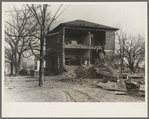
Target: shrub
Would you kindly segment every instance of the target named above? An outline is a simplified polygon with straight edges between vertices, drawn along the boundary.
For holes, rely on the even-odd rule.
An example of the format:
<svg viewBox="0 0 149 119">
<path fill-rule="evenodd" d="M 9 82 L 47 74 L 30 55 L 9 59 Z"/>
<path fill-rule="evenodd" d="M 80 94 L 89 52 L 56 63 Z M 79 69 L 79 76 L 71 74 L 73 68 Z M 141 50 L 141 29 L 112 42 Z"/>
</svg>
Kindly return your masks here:
<svg viewBox="0 0 149 119">
<path fill-rule="evenodd" d="M 30 75 L 33 76 L 34 76 L 35 72 L 34 70 L 30 70 Z"/>
<path fill-rule="evenodd" d="M 19 72 L 20 75 L 29 75 L 28 71 L 25 69 L 21 69 Z"/>
</svg>

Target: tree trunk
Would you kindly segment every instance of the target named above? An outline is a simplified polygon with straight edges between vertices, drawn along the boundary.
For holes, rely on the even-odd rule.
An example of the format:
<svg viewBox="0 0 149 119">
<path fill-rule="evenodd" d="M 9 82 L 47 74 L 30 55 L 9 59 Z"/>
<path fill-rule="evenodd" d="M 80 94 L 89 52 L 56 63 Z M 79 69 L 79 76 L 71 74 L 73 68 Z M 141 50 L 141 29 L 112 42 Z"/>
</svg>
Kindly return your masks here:
<svg viewBox="0 0 149 119">
<path fill-rule="evenodd" d="M 11 75 L 13 75 L 13 63 L 10 63 L 11 71 Z"/>
<path fill-rule="evenodd" d="M 44 38 L 42 38 L 41 45 L 40 58 L 40 64 L 39 77 L 39 86 L 40 88 L 43 84 L 44 76 L 44 57 L 43 59 L 44 51 Z"/>
<path fill-rule="evenodd" d="M 123 72 L 123 59 L 121 55 L 121 76 Z"/>
<path fill-rule="evenodd" d="M 43 59 L 44 53 L 44 31 L 45 30 L 41 29 L 41 35 L 40 44 L 41 48 L 40 51 L 40 64 L 39 77 L 39 86 L 40 88 L 43 84 L 44 76 L 44 57 Z"/>
<path fill-rule="evenodd" d="M 134 71 L 135 67 L 134 69 L 134 63 L 133 62 L 129 62 L 129 68 L 134 74 L 135 70 Z"/>
<path fill-rule="evenodd" d="M 18 76 L 19 74 L 20 68 L 20 64 L 21 60 L 20 58 L 16 64 L 15 62 L 15 75 Z"/>
<path fill-rule="evenodd" d="M 39 86 L 40 88 L 43 84 L 44 74 L 44 60 L 42 59 L 40 59 L 40 69 L 39 73 L 40 71 L 39 76 Z"/>
<path fill-rule="evenodd" d="M 135 73 L 135 68 L 133 66 L 129 66 L 130 70 L 134 73 Z"/>
<path fill-rule="evenodd" d="M 45 27 L 45 21 L 46 7 L 48 6 L 44 5 L 43 6 L 43 10 L 42 23 L 40 35 L 40 64 L 39 79 L 39 86 L 40 88 L 43 84 L 44 76 L 44 41 L 45 35 L 44 31 Z"/>
<path fill-rule="evenodd" d="M 15 75 L 18 76 L 19 74 L 19 68 L 20 70 L 19 65 L 20 64 L 16 64 L 15 67 Z"/>
<path fill-rule="evenodd" d="M 15 63 L 15 76 L 17 76 L 18 68 L 17 67 L 17 63 Z"/>
</svg>

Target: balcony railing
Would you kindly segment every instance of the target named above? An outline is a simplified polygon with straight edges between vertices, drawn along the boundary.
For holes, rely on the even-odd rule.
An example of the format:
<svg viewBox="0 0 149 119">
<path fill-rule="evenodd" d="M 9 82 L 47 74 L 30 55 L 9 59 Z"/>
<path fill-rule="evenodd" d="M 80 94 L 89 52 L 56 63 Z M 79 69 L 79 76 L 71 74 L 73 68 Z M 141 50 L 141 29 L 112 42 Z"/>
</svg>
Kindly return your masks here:
<svg viewBox="0 0 149 119">
<path fill-rule="evenodd" d="M 95 46 L 89 45 L 75 44 L 64 44 L 64 46 L 63 44 L 64 48 L 68 48 L 77 49 L 98 49 L 96 48 L 101 49 L 103 48 L 100 46 Z"/>
</svg>

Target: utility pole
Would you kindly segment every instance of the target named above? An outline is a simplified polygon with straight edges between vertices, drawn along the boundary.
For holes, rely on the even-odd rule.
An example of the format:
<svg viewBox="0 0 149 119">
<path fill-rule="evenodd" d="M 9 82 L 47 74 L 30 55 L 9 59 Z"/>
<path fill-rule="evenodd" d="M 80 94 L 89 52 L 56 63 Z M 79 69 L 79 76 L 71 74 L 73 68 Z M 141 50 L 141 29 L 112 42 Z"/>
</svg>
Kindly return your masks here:
<svg viewBox="0 0 149 119">
<path fill-rule="evenodd" d="M 120 50 L 121 54 L 120 52 L 121 56 L 120 54 L 121 58 L 121 76 L 123 72 L 122 69 L 123 71 L 123 64 L 124 52 L 124 39 L 122 39 L 121 42 L 121 46 Z"/>
<path fill-rule="evenodd" d="M 91 54 L 90 49 L 91 39 L 90 35 L 91 36 L 90 34 L 92 33 L 88 32 L 89 36 L 88 47 L 89 45 L 89 60 L 88 65 L 90 65 L 90 56 Z"/>
</svg>

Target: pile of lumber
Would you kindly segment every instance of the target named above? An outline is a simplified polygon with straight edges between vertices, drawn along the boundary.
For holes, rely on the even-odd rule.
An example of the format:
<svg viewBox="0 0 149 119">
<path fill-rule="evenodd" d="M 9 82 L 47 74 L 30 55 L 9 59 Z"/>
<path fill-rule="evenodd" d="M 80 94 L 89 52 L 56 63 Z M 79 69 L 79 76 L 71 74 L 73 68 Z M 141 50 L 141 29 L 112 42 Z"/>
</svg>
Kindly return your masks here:
<svg viewBox="0 0 149 119">
<path fill-rule="evenodd" d="M 118 82 L 113 82 L 107 81 L 109 82 L 104 83 L 100 81 L 99 80 L 96 84 L 96 86 L 101 88 L 105 90 L 114 91 L 121 91 L 126 92 L 125 80 L 121 79 L 121 80 L 116 81 Z"/>
<path fill-rule="evenodd" d="M 140 86 L 138 83 L 127 81 L 125 81 L 126 84 L 127 94 L 133 95 L 131 94 L 137 94 L 139 92 Z"/>
<path fill-rule="evenodd" d="M 130 81 L 132 80 L 122 79 L 118 79 L 117 82 L 109 82 L 111 81 L 103 82 L 99 81 L 96 83 L 96 87 L 97 86 L 105 90 L 114 91 L 122 91 L 129 95 L 134 95 L 138 94 L 138 93 L 140 89 L 140 84 L 136 82 Z"/>
</svg>

